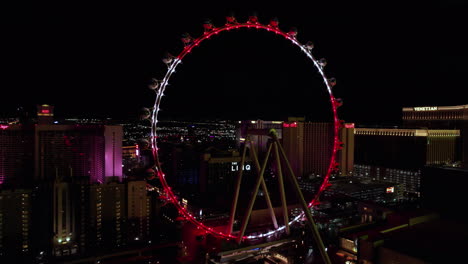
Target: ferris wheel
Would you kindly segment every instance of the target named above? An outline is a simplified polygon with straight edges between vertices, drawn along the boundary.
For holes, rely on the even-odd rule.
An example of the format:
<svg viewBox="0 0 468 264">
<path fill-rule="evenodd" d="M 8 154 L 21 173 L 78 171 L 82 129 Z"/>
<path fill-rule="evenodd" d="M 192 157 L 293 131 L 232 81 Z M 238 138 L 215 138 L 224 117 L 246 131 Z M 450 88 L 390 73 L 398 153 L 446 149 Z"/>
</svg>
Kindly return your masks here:
<svg viewBox="0 0 468 264">
<path fill-rule="evenodd" d="M 337 109 L 342 104 L 341 100 L 335 97 L 332 90 L 336 83 L 335 78 L 328 78 L 324 72 L 324 68 L 327 63 L 325 59 L 316 59 L 312 53 L 314 46 L 312 42 L 300 43 L 297 38 L 297 30 L 294 28 L 286 32 L 281 30 L 277 19 L 273 19 L 267 24 L 261 24 L 256 16 L 250 16 L 246 22 L 238 22 L 234 16 L 227 16 L 225 25 L 216 28 L 210 21 L 206 21 L 203 25 L 204 29 L 204 34 L 195 39 L 186 33 L 182 36 L 182 41 L 184 45 L 183 49 L 177 56 L 167 55 L 163 58 L 163 62 L 168 66 L 167 71 L 162 80 L 153 79 L 150 88 L 155 91 L 156 96 L 151 117 L 151 144 L 155 162 L 155 169 L 168 200 L 173 203 L 183 217 L 201 229 L 214 236 L 229 240 L 233 239 L 239 241 L 271 236 L 279 232 L 285 232 L 289 230 L 289 226 L 303 218 L 306 217 L 314 226 L 310 208 L 318 203 L 318 198 L 326 188 L 330 185 L 329 180 L 331 174 L 336 172 L 338 165 L 336 158 L 336 154 L 342 147 L 342 143 L 339 139 L 339 130 L 343 125 L 343 121 L 338 118 Z M 245 235 L 245 226 L 239 234 L 232 233 L 232 219 L 234 218 L 235 210 L 231 210 L 231 228 L 226 231 L 216 230 L 212 227 L 206 225 L 198 219 L 190 212 L 186 208 L 174 193 L 171 187 L 166 180 L 166 174 L 163 172 L 159 158 L 156 129 L 158 125 L 158 116 L 162 99 L 169 81 L 182 60 L 198 46 L 215 35 L 225 32 L 234 31 L 242 28 L 268 31 L 288 40 L 295 46 L 300 49 L 305 56 L 311 60 L 315 68 L 322 78 L 329 97 L 333 119 L 333 146 L 328 168 L 325 177 L 313 199 L 307 203 L 303 203 L 303 212 L 292 219 L 288 219 L 283 226 L 278 226 L 275 220 L 275 229 L 264 233 L 250 234 Z M 273 149 L 280 153 L 284 151 L 279 143 Z M 271 134 L 273 141 L 278 141 L 275 134 L 273 130 Z M 262 166 L 257 162 L 258 171 L 260 172 Z M 258 185 L 262 184 L 263 178 L 257 180 Z M 290 180 L 295 181 L 295 176 Z M 240 167 L 242 172 L 242 164 Z"/>
</svg>

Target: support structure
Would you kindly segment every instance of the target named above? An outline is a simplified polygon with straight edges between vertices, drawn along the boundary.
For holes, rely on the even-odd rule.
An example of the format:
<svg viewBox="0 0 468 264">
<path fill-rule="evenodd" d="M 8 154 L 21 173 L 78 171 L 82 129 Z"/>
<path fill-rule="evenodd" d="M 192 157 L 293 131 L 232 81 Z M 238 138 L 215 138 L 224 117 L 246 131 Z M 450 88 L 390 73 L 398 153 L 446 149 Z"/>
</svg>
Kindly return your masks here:
<svg viewBox="0 0 468 264">
<path fill-rule="evenodd" d="M 233 226 L 236 212 L 237 206 L 240 190 L 242 179 L 243 172 L 246 156 L 247 145 L 249 144 L 251 148 L 249 149 L 256 167 L 257 175 L 260 175 L 261 171 L 261 168 L 257 153 L 250 140 L 247 136 L 243 150 L 241 161 L 240 168 L 238 172 L 234 194 L 231 208 L 230 217 L 228 225 L 228 231 L 227 229 L 228 234 L 232 234 L 233 230 Z M 266 184 L 263 177 L 262 177 L 260 181 L 262 189 L 264 193 L 269 212 L 275 229 L 278 229 L 277 221 L 273 207 Z"/>
<path fill-rule="evenodd" d="M 273 225 L 275 229 L 278 229 L 278 225 L 277 221 L 273 207 L 270 197 L 264 178 L 262 178 L 261 181 L 261 186 L 263 190 L 270 215 L 271 216 Z M 256 150 L 251 143 L 251 152 L 257 169 L 257 173 L 260 174 L 261 170 L 260 164 Z"/>
<path fill-rule="evenodd" d="M 271 152 L 272 146 L 271 144 L 268 148 L 264 161 L 262 165 L 260 173 L 258 174 L 256 182 L 255 187 L 248 205 L 246 214 L 244 216 L 239 234 L 237 238 L 237 242 L 240 243 L 242 241 L 248 222 L 250 218 L 251 214 L 258 192 L 265 171 L 268 159 Z"/>
<path fill-rule="evenodd" d="M 315 242 L 318 247 L 323 259 L 326 264 L 332 264 L 326 251 L 325 247 L 317 227 L 314 221 L 310 210 L 305 200 L 289 161 L 281 144 L 278 139 L 276 130 L 272 129 L 268 133 L 272 140 L 269 145 L 261 167 L 255 148 L 251 145 L 250 136 L 246 139 L 242 154 L 241 163 L 236 183 L 234 199 L 233 200 L 228 228 L 228 231 L 231 236 L 237 206 L 242 178 L 246 155 L 247 146 L 249 143 L 251 147 L 250 151 L 256 166 L 258 172 L 254 188 L 241 224 L 240 230 L 236 240 L 239 244 L 243 239 L 253 208 L 260 186 L 263 188 L 273 222 L 277 229 L 277 222 L 265 182 L 264 176 L 270 156 L 274 156 L 277 169 L 279 189 L 281 199 L 281 203 L 283 218 L 286 233 L 290 235 L 289 221 L 284 182 L 284 174 L 288 178 L 291 183 L 296 196 L 299 201 L 303 211 L 307 219 L 308 225 L 310 227 Z M 289 173 L 283 174 L 282 167 L 282 160 L 286 166 Z"/>
<path fill-rule="evenodd" d="M 247 148 L 247 144 L 245 143 L 242 154 L 240 166 L 237 177 L 236 186 L 235 188 L 234 195 L 231 208 L 230 216 L 227 233 L 232 234 L 235 216 L 240 189 L 242 180 L 243 170 L 245 162 L 246 152 Z"/>
<path fill-rule="evenodd" d="M 272 129 L 270 134 L 274 140 L 280 151 L 283 157 L 289 172 L 288 177 L 292 184 L 297 197 L 299 200 L 304 213 L 306 217 L 314 239 L 316 244 L 319 248 L 323 261 L 327 264 L 331 264 L 331 262 L 324 245 L 317 227 L 314 221 L 310 210 L 305 200 L 296 178 L 296 177 L 288 160 L 284 150 L 279 141 L 277 137 L 276 131 Z"/>
<path fill-rule="evenodd" d="M 253 208 L 260 186 L 264 189 L 266 194 L 268 192 L 266 186 L 264 179 L 264 174 L 273 148 L 273 156 L 274 156 L 277 168 L 279 189 L 284 223 L 285 223 L 285 230 L 288 235 L 290 232 L 286 197 L 283 177 L 285 174 L 291 183 L 296 196 L 299 201 L 303 211 L 307 219 L 308 225 L 310 227 L 315 242 L 318 247 L 323 259 L 326 264 L 331 264 L 328 254 L 326 252 L 325 247 L 317 227 L 314 221 L 310 210 L 305 200 L 289 161 L 281 144 L 278 139 L 276 131 L 272 129 L 270 129 L 269 134 L 273 141 L 269 144 L 267 152 L 261 167 L 260 166 L 255 149 L 252 147 L 251 151 L 255 161 L 258 173 L 254 189 L 244 216 L 239 233 L 237 237 L 237 242 L 240 243 L 244 236 Z M 231 216 L 229 224 L 229 230 L 232 234 L 232 224 L 234 219 L 241 182 L 242 174 L 242 168 L 240 170 L 236 185 L 235 195 L 232 208 L 231 209 Z M 276 220 L 269 196 L 267 194 L 267 202 L 275 224 Z M 246 140 L 241 161 L 241 168 L 243 167 L 245 161 L 245 157 L 248 140 Z M 281 161 L 285 163 L 289 173 L 284 174 L 283 175 Z"/>
<path fill-rule="evenodd" d="M 329 184 L 328 179 L 335 169 L 337 165 L 336 160 L 336 154 L 340 147 L 341 143 L 339 139 L 339 128 L 343 126 L 342 121 L 338 119 L 337 108 L 342 104 L 341 100 L 333 95 L 332 89 L 336 84 L 335 78 L 329 78 L 325 73 L 324 69 L 327 63 L 325 59 L 316 59 L 313 53 L 314 46 L 312 42 L 301 43 L 297 37 L 297 30 L 293 29 L 286 31 L 281 30 L 277 20 L 273 19 L 267 24 L 261 24 L 256 16 L 250 16 L 248 20 L 244 22 L 237 21 L 233 16 L 228 16 L 226 22 L 221 26 L 217 27 L 210 23 L 203 24 L 204 32 L 201 36 L 193 38 L 188 34 L 183 35 L 182 40 L 184 47 L 182 51 L 176 56 L 169 55 L 164 57 L 163 61 L 168 67 L 164 77 L 156 79 L 149 86 L 155 93 L 155 99 L 152 114 L 145 117 L 152 121 L 150 142 L 155 161 L 155 170 L 167 196 L 167 200 L 173 203 L 181 215 L 199 228 L 214 236 L 225 239 L 235 239 L 240 241 L 271 236 L 276 233 L 282 232 L 283 228 L 287 231 L 289 225 L 298 221 L 304 216 L 302 214 L 291 219 L 284 218 L 285 226 L 278 227 L 273 208 L 269 199 L 269 194 L 266 196 L 268 205 L 275 229 L 261 234 L 249 234 L 244 236 L 243 233 L 239 236 L 232 232 L 232 226 L 237 205 L 240 189 L 235 193 L 236 201 L 232 208 L 235 212 L 231 214 L 230 225 L 227 231 L 223 232 L 206 225 L 188 210 L 184 207 L 180 198 L 172 191 L 171 187 L 166 181 L 166 175 L 163 171 L 159 158 L 158 149 L 158 137 L 157 135 L 159 108 L 166 89 L 172 76 L 185 57 L 210 38 L 220 33 L 243 29 L 258 31 L 262 30 L 272 33 L 289 41 L 301 51 L 311 62 L 311 66 L 313 66 L 321 77 L 324 85 L 328 93 L 331 104 L 331 110 L 333 115 L 334 133 L 334 143 L 328 171 L 323 181 L 314 198 L 309 202 L 308 207 L 314 205 L 321 194 Z M 264 167 L 259 165 L 258 157 L 253 157 L 258 169 L 259 183 L 267 195 L 266 185 L 263 179 Z M 280 157 L 285 157 L 284 151 L 276 140 L 270 145 L 278 147 L 279 154 L 274 153 L 276 160 Z M 285 209 L 286 200 L 282 198 L 283 213 Z M 242 172 L 239 172 L 238 182 L 241 182 Z M 309 211 L 304 208 L 304 215 Z M 290 179 L 294 184 L 295 179 Z M 288 173 L 283 176 L 289 177 Z M 258 185 L 255 191 L 258 192 Z M 257 153 L 252 152 L 252 156 Z M 307 215 L 308 219 L 312 217 Z"/>
<path fill-rule="evenodd" d="M 283 218 L 285 226 L 285 230 L 288 235 L 290 234 L 290 230 L 289 223 L 287 206 L 286 199 L 282 170 L 281 166 L 281 162 L 278 150 L 278 144 L 275 140 L 272 144 L 274 145 L 274 148 L 276 163 L 278 174 L 278 179 L 280 195 L 283 212 Z"/>
</svg>

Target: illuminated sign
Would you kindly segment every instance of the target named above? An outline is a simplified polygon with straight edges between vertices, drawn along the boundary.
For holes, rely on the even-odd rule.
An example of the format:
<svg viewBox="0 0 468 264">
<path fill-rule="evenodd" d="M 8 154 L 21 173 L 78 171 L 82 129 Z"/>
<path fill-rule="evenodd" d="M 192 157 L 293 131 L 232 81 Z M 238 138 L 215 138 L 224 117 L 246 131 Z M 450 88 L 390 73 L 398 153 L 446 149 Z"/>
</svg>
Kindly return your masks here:
<svg viewBox="0 0 468 264">
<path fill-rule="evenodd" d="M 232 162 L 231 165 L 231 171 L 238 171 L 239 169 L 239 164 L 238 166 L 237 162 Z M 243 166 L 243 170 L 247 171 L 251 170 L 251 165 L 248 164 Z"/>
<path fill-rule="evenodd" d="M 343 125 L 345 126 L 343 127 L 348 128 L 355 128 L 355 124 L 353 123 L 347 123 Z"/>
<path fill-rule="evenodd" d="M 46 114 L 50 113 L 49 109 L 42 109 L 42 113 Z"/>
<path fill-rule="evenodd" d="M 8 128 L 10 126 L 6 125 L 0 125 L 0 129 L 2 129 L 3 130 Z"/>
<path fill-rule="evenodd" d="M 394 193 L 394 187 L 389 187 L 387 188 L 386 189 L 386 193 Z"/>
<path fill-rule="evenodd" d="M 414 111 L 437 111 L 438 109 L 438 107 L 414 107 Z"/>
<path fill-rule="evenodd" d="M 285 128 L 292 127 L 297 127 L 297 122 L 292 122 L 294 123 L 283 123 L 283 127 Z"/>
</svg>

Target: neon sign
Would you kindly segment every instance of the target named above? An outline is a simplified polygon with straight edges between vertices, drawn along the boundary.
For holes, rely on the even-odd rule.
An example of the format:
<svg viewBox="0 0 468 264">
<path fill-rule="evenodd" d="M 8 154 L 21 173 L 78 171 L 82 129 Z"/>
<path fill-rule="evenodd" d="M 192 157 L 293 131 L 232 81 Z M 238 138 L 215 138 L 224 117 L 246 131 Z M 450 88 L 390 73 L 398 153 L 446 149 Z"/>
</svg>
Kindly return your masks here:
<svg viewBox="0 0 468 264">
<path fill-rule="evenodd" d="M 414 111 L 437 111 L 438 109 L 438 107 L 414 107 Z"/>
<path fill-rule="evenodd" d="M 231 165 L 231 171 L 238 171 L 239 169 L 239 164 L 238 166 L 237 162 L 232 162 Z M 247 171 L 251 170 L 251 165 L 248 164 L 243 166 L 243 170 Z"/>
<path fill-rule="evenodd" d="M 294 123 L 283 123 L 283 127 L 286 128 L 293 127 L 297 127 L 297 122 L 292 122 Z"/>
</svg>

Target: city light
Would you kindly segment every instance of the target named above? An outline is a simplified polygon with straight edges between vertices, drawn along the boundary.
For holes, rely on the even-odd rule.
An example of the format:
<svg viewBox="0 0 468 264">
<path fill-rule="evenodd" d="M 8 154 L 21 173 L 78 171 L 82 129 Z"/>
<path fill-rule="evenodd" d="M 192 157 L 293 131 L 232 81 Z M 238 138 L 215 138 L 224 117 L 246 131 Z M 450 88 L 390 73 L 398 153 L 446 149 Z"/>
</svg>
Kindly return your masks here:
<svg viewBox="0 0 468 264">
<path fill-rule="evenodd" d="M 447 105 L 464 101 L 464 53 L 456 50 L 467 46 L 454 38 L 462 38 L 463 27 L 456 23 L 466 12 L 464 4 L 444 3 L 441 10 L 428 5 L 414 5 L 419 9 L 434 9 L 441 15 L 443 28 L 450 31 L 435 45 L 423 43 L 413 21 L 421 21 L 408 5 L 378 8 L 373 12 L 366 11 L 366 5 L 355 2 L 343 6 L 321 3 L 294 13 L 295 4 L 271 5 L 259 12 L 284 14 L 292 19 L 291 23 L 260 17 L 255 13 L 245 14 L 239 20 L 231 13 L 222 20 L 202 18 L 223 6 L 158 2 L 155 7 L 96 12 L 99 8 L 68 8 L 63 20 L 63 12 L 40 6 L 11 26 L 4 36 L 7 42 L 4 98 L 0 115 L 0 263 L 106 263 L 229 263 L 240 262 L 283 263 L 370 263 L 375 261 L 437 263 L 447 259 L 464 259 L 463 242 L 467 228 L 464 214 L 468 169 L 468 105 Z M 441 59 L 427 63 L 425 49 L 442 51 Z M 187 25 L 192 35 L 179 26 L 187 19 L 201 22 Z M 373 27 L 362 26 L 362 21 L 370 21 Z M 165 37 L 176 35 L 176 43 Z M 188 70 L 195 71 L 179 79 Z"/>
</svg>

